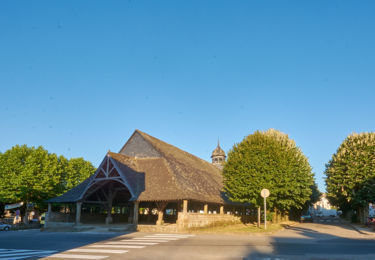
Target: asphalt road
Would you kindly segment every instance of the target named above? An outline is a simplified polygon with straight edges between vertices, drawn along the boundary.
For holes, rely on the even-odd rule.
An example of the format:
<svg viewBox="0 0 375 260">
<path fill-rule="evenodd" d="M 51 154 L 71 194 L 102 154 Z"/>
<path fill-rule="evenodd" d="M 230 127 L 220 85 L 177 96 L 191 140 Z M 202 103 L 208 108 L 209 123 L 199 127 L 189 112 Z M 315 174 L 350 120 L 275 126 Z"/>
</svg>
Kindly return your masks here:
<svg viewBox="0 0 375 260">
<path fill-rule="evenodd" d="M 234 259 L 310 259 L 318 260 L 323 259 L 375 259 L 375 235 L 366 235 L 358 232 L 349 226 L 344 224 L 306 223 L 291 227 L 272 235 L 250 235 L 212 234 L 170 234 L 142 233 L 138 232 L 126 234 L 112 233 L 55 233 L 35 231 L 0 232 L 0 260 L 9 259 L 39 259 L 44 257 L 48 260 L 65 259 L 105 259 L 109 260 L 124 259 Z"/>
</svg>

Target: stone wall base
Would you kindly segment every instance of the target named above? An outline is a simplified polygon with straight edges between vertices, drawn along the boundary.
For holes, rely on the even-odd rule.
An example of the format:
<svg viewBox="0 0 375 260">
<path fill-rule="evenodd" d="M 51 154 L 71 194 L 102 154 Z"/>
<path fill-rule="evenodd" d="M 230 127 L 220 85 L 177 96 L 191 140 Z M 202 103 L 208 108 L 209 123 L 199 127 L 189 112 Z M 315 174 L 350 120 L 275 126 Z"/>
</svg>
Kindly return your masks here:
<svg viewBox="0 0 375 260">
<path fill-rule="evenodd" d="M 176 224 L 164 224 L 162 225 L 138 225 L 137 227 L 137 231 L 144 232 L 157 232 L 172 233 L 176 233 L 181 231 L 182 230 L 178 230 L 178 228 Z"/>
<path fill-rule="evenodd" d="M 177 224 L 177 229 L 181 231 L 182 230 L 187 230 L 191 228 L 211 226 L 212 225 L 229 224 L 246 223 L 250 221 L 250 216 L 245 215 L 241 215 L 217 214 L 212 214 L 190 213 L 185 214 L 180 213 L 178 217 Z"/>
</svg>

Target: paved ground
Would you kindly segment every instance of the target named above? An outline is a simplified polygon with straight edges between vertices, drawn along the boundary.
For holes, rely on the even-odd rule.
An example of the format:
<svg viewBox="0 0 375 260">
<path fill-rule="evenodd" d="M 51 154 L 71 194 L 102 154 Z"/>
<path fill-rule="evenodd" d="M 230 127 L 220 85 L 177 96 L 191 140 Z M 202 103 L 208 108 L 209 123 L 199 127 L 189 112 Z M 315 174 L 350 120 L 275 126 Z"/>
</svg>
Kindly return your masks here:
<svg viewBox="0 0 375 260">
<path fill-rule="evenodd" d="M 366 234 L 358 232 L 349 225 L 341 224 L 306 223 L 291 227 L 272 235 L 268 235 L 188 234 L 176 234 L 134 233 L 127 234 L 109 233 L 51 233 L 35 231 L 13 232 L 0 232 L 0 259 L 37 259 L 45 257 L 46 260 L 69 259 L 104 259 L 108 260 L 125 259 L 238 259 L 310 259 L 318 260 L 323 259 L 375 259 L 375 234 L 370 233 Z"/>
</svg>

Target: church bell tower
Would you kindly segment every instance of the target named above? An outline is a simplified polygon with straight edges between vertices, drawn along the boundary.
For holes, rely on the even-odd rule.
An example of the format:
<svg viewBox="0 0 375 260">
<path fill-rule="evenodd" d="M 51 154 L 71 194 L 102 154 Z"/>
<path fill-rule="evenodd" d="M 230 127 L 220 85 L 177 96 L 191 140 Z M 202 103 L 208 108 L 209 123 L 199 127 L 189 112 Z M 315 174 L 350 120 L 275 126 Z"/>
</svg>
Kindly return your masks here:
<svg viewBox="0 0 375 260">
<path fill-rule="evenodd" d="M 223 166 L 223 164 L 225 161 L 226 157 L 225 153 L 220 146 L 219 141 L 218 142 L 217 147 L 215 149 L 212 153 L 211 157 L 212 159 L 212 164 L 216 166 L 220 169 L 222 170 Z"/>
</svg>

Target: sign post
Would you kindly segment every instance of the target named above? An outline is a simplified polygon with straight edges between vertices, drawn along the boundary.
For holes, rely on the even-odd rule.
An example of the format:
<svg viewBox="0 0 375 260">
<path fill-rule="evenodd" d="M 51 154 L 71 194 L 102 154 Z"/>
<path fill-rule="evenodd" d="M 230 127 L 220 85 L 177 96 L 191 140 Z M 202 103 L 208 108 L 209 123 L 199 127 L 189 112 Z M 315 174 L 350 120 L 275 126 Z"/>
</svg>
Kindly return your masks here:
<svg viewBox="0 0 375 260">
<path fill-rule="evenodd" d="M 270 193 L 268 189 L 262 189 L 261 191 L 261 195 L 264 199 L 264 227 L 266 231 L 267 228 L 266 212 L 266 198 L 269 197 Z"/>
</svg>

